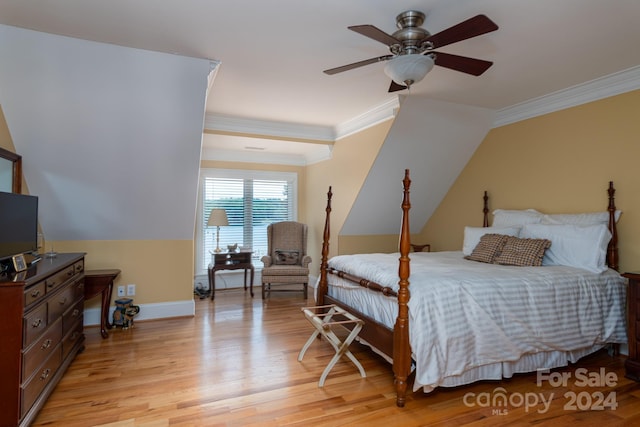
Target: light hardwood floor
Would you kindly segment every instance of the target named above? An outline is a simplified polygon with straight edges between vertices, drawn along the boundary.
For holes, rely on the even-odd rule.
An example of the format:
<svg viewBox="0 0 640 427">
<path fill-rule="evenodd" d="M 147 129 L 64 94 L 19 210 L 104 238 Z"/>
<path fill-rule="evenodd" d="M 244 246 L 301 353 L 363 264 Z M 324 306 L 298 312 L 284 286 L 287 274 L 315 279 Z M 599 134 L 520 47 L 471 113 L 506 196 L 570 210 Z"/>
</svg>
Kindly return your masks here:
<svg viewBox="0 0 640 427">
<path fill-rule="evenodd" d="M 308 350 L 302 362 L 297 361 L 298 352 L 313 331 L 299 309 L 307 304 L 299 294 L 275 294 L 264 304 L 258 295 L 252 299 L 241 290 L 216 292 L 216 301 L 196 299 L 196 317 L 156 321 L 138 322 L 128 330 L 113 330 L 104 341 L 95 327 L 86 327 L 87 349 L 78 356 L 32 425 L 99 426 L 416 426 L 576 425 L 640 425 L 640 384 L 624 378 L 623 357 L 610 357 L 604 352 L 588 357 L 577 365 L 553 372 L 571 374 L 566 386 L 552 387 L 547 380 L 538 387 L 535 374 L 524 374 L 501 382 L 484 382 L 452 389 L 441 389 L 426 395 L 421 392 L 410 393 L 405 408 L 397 408 L 390 365 L 358 343 L 352 345 L 352 351 L 365 368 L 368 377 L 361 378 L 356 367 L 344 357 L 331 371 L 323 388 L 318 387 L 317 381 L 334 352 L 328 342 L 316 341 Z M 616 386 L 582 387 L 576 379 L 577 368 L 585 368 L 590 375 L 603 371 L 617 377 Z M 599 392 L 616 398 L 607 402 L 618 404 L 615 410 L 573 410 L 565 407 L 572 402 L 566 393 L 577 393 L 580 405 L 594 404 Z M 505 407 L 484 405 L 484 397 L 498 395 L 500 386 L 512 404 Z M 541 401 L 534 406 L 534 395 L 552 401 L 547 411 Z M 528 408 L 521 404 L 520 397 L 528 399 L 532 406 Z"/>
</svg>

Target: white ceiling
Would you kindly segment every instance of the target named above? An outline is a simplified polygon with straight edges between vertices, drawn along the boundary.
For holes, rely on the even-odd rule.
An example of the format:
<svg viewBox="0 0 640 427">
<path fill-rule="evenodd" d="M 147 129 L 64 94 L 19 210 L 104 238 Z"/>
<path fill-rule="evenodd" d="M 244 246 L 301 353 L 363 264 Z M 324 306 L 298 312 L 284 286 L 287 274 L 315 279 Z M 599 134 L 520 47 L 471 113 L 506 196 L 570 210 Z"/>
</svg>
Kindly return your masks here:
<svg viewBox="0 0 640 427">
<path fill-rule="evenodd" d="M 275 128 L 313 129 L 310 135 L 329 135 L 328 140 L 340 137 L 344 125 L 394 100 L 397 95 L 387 93 L 389 79 L 383 74 L 383 64 L 374 64 L 332 76 L 325 75 L 322 70 L 389 53 L 385 46 L 347 29 L 349 25 L 372 24 L 389 33 L 395 31 L 395 15 L 412 8 L 427 13 L 425 28 L 433 34 L 482 12 L 499 25 L 498 31 L 445 47 L 441 51 L 493 61 L 494 65 L 480 78 L 437 67 L 423 81 L 412 88 L 412 93 L 438 100 L 498 110 L 550 93 L 639 65 L 640 0 L 394 0 L 330 0 L 302 2 L 298 0 L 171 1 L 165 0 L 0 0 L 0 23 L 84 39 L 219 61 L 220 65 L 207 102 L 208 128 L 214 131 L 218 119 L 241 119 L 242 123 L 276 123 Z M 239 140 L 229 136 L 221 137 L 206 133 L 204 148 L 220 154 L 264 144 L 263 157 L 269 150 L 281 156 L 302 154 L 292 153 L 291 142 L 274 145 L 273 140 Z"/>
</svg>

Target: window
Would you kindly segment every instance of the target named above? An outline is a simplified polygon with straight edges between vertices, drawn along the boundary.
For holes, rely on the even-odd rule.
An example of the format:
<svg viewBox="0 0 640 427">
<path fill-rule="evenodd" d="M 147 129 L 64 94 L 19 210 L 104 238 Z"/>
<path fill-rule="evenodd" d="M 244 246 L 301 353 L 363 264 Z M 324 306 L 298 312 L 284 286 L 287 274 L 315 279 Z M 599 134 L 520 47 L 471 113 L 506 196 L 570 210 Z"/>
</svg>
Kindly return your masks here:
<svg viewBox="0 0 640 427">
<path fill-rule="evenodd" d="M 297 177 L 296 173 L 213 169 L 202 169 L 200 181 L 200 195 L 198 211 L 198 225 L 196 259 L 196 271 L 203 274 L 206 270 L 216 246 L 216 237 L 217 227 L 206 227 L 211 209 L 225 209 L 229 225 L 220 227 L 219 244 L 223 251 L 227 251 L 227 245 L 252 247 L 254 264 L 267 252 L 267 240 L 266 227 L 273 222 L 297 219 Z"/>
</svg>

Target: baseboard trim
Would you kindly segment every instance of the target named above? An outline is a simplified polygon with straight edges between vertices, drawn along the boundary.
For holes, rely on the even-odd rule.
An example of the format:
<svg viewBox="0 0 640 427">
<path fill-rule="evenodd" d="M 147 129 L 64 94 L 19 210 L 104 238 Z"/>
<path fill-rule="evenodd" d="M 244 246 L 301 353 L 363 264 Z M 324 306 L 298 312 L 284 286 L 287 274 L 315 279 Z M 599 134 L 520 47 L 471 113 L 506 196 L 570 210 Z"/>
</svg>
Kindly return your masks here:
<svg viewBox="0 0 640 427">
<path fill-rule="evenodd" d="M 184 301 L 177 301 L 161 303 L 140 304 L 140 313 L 135 317 L 135 321 L 162 319 L 176 317 L 195 316 L 195 300 L 186 300 Z M 100 308 L 89 308 L 84 311 L 84 326 L 91 326 L 100 325 L 100 318 L 101 312 Z M 109 312 L 109 320 L 113 319 L 112 318 L 115 307 L 111 306 Z"/>
</svg>

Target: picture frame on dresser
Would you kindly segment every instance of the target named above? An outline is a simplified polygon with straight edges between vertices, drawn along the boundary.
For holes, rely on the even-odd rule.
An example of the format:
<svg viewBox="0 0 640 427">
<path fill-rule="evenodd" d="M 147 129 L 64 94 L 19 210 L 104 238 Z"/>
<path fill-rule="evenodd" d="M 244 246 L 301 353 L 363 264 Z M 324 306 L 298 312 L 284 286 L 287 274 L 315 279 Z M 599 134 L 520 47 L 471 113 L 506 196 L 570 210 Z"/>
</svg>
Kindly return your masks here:
<svg viewBox="0 0 640 427">
<path fill-rule="evenodd" d="M 12 261 L 15 272 L 21 272 L 27 269 L 27 267 L 25 259 L 24 254 L 20 254 L 12 256 Z"/>
</svg>

